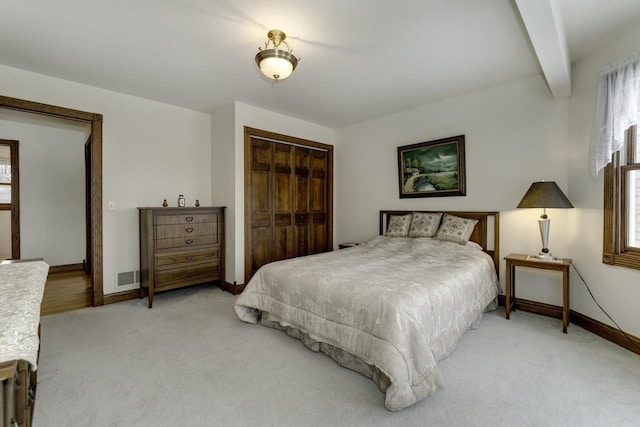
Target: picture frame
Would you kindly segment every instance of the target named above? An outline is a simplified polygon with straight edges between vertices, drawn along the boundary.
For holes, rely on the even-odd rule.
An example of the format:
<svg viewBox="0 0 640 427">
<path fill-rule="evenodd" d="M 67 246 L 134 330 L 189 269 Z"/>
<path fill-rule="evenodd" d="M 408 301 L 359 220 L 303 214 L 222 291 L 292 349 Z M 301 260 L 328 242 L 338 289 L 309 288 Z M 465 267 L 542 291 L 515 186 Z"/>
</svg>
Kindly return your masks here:
<svg viewBox="0 0 640 427">
<path fill-rule="evenodd" d="M 466 196 L 465 145 L 465 135 L 460 135 L 436 140 L 398 147 L 399 198 L 457 196 Z"/>
</svg>

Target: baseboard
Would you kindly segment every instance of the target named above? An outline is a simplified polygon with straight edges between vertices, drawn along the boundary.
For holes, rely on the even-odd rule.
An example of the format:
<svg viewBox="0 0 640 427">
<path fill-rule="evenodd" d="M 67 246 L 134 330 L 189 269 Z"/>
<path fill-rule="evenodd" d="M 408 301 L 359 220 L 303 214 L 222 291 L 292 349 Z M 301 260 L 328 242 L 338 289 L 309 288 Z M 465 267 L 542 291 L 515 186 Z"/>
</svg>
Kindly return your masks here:
<svg viewBox="0 0 640 427">
<path fill-rule="evenodd" d="M 229 292 L 234 295 L 238 295 L 243 292 L 244 289 L 246 285 L 244 284 L 231 284 L 225 281 L 221 283 L 221 289 L 225 291 Z"/>
<path fill-rule="evenodd" d="M 84 266 L 81 262 L 77 264 L 57 265 L 53 266 L 49 266 L 49 273 L 60 273 L 65 272 L 82 271 L 84 270 Z"/>
<path fill-rule="evenodd" d="M 108 294 L 104 295 L 104 305 L 109 304 L 121 302 L 136 299 L 140 297 L 140 293 L 139 289 L 131 290 Z M 222 290 L 232 293 L 233 295 L 237 295 L 241 293 L 244 289 L 246 285 L 234 285 L 227 282 L 222 282 L 220 286 Z"/>
<path fill-rule="evenodd" d="M 634 336 L 628 333 L 624 333 L 617 329 L 606 324 L 575 311 L 571 309 L 570 314 L 570 322 L 626 349 L 640 355 L 640 338 Z M 515 308 L 525 311 L 557 318 L 562 318 L 562 307 L 533 301 L 515 298 Z M 499 305 L 504 306 L 506 299 L 504 295 L 499 295 L 498 298 Z M 635 345 L 630 342 L 631 340 Z"/>
<path fill-rule="evenodd" d="M 635 353 L 640 355 L 640 338 L 634 336 L 626 333 L 626 336 L 619 330 L 604 323 L 598 321 L 575 311 L 571 311 L 571 322 L 593 333 L 610 341 Z M 636 344 L 634 345 L 630 342 L 631 341 Z"/>
<path fill-rule="evenodd" d="M 104 305 L 109 304 L 121 302 L 136 299 L 140 297 L 140 293 L 139 289 L 125 291 L 109 294 L 105 294 L 103 299 Z"/>
</svg>

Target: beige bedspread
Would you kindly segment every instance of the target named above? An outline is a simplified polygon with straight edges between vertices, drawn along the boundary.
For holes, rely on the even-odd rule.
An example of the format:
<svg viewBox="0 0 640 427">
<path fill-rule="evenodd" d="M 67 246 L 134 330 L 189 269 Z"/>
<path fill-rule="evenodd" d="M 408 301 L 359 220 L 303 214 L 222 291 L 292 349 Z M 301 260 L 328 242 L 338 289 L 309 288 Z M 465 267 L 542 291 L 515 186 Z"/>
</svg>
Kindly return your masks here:
<svg viewBox="0 0 640 427">
<path fill-rule="evenodd" d="M 442 385 L 436 362 L 451 353 L 460 337 L 482 314 L 499 293 L 493 260 L 478 248 L 426 238 L 393 238 L 380 236 L 365 244 L 357 247 L 267 264 L 256 273 L 236 302 L 235 309 L 239 318 L 248 322 L 257 322 L 259 311 L 269 312 L 269 320 L 284 326 L 298 329 L 316 341 L 343 349 L 382 371 L 391 381 L 386 391 L 385 406 L 390 410 L 400 410 L 422 400 Z"/>
<path fill-rule="evenodd" d="M 34 371 L 37 367 L 39 340 L 38 332 L 40 317 L 40 308 L 49 267 L 45 262 L 38 261 L 9 264 L 0 264 L 0 362 L 23 359 L 31 364 Z"/>
</svg>

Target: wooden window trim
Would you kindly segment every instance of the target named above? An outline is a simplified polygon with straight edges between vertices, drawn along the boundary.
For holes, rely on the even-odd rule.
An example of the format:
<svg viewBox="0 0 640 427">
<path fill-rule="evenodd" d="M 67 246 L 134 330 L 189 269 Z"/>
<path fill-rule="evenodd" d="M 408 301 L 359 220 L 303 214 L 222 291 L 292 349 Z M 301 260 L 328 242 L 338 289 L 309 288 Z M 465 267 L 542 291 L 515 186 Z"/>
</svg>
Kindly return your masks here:
<svg viewBox="0 0 640 427">
<path fill-rule="evenodd" d="M 628 227 L 625 212 L 627 204 L 626 187 L 626 172 L 632 170 L 640 170 L 640 166 L 634 156 L 635 150 L 627 148 L 636 146 L 636 127 L 632 126 L 626 133 L 625 153 L 615 153 L 612 158 L 612 162 L 606 166 L 604 178 L 604 219 L 603 242 L 603 252 L 602 261 L 606 264 L 635 269 L 640 269 L 640 249 L 627 246 L 626 232 Z M 626 165 L 622 165 L 621 158 L 622 154 L 626 156 Z"/>
</svg>

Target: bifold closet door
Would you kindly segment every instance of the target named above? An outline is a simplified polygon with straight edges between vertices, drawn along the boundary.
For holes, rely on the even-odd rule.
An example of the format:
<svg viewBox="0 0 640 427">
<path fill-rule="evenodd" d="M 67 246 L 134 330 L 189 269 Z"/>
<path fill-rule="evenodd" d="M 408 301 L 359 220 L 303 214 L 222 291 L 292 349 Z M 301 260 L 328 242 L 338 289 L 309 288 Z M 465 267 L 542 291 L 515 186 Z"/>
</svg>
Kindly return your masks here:
<svg viewBox="0 0 640 427">
<path fill-rule="evenodd" d="M 245 229 L 250 235 L 245 237 L 245 266 L 246 281 L 264 264 L 274 261 L 323 252 L 331 249 L 329 218 L 329 164 L 330 158 L 325 151 L 251 137 L 244 155 L 250 160 L 245 165 L 249 171 L 245 185 L 246 196 L 245 218 L 248 223 Z"/>
</svg>

